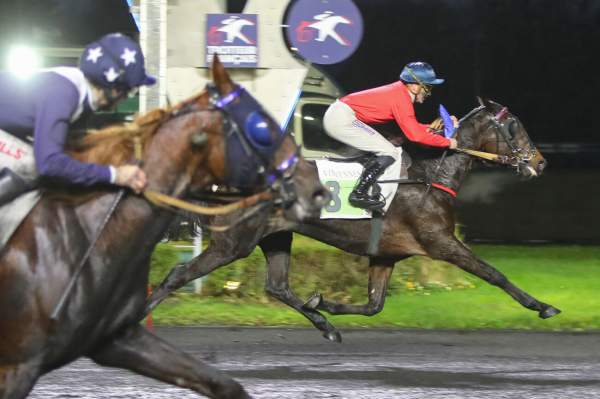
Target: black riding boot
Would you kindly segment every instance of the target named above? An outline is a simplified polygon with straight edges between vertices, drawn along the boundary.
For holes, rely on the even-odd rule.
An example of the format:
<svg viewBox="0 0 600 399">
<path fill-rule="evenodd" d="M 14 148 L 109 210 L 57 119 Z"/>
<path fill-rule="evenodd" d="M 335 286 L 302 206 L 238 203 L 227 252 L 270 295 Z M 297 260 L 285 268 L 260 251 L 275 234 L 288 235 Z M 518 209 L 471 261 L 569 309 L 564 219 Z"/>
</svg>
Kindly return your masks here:
<svg viewBox="0 0 600 399">
<path fill-rule="evenodd" d="M 394 162 L 394 158 L 390 156 L 380 156 L 373 158 L 366 163 L 359 181 L 349 197 L 350 204 L 356 207 L 371 210 L 378 210 L 384 207 L 385 203 L 385 200 L 380 199 L 379 196 L 373 196 L 369 194 L 369 190 L 389 165 L 390 165 Z"/>
<path fill-rule="evenodd" d="M 7 168 L 0 169 L 0 207 L 16 198 L 21 194 L 25 193 L 31 189 L 29 185 L 19 176 L 11 170 Z"/>
</svg>

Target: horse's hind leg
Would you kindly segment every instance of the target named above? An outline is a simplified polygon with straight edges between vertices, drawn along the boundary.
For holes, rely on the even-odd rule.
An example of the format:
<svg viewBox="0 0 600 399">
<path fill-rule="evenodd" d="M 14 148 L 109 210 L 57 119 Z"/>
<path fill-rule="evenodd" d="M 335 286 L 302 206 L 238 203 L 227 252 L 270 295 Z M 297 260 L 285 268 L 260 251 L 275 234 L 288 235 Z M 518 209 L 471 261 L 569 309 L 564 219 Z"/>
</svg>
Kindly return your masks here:
<svg viewBox="0 0 600 399">
<path fill-rule="evenodd" d="M 170 345 L 138 325 L 135 325 L 127 329 L 122 333 L 89 355 L 91 359 L 103 366 L 124 368 L 149 377 L 198 392 L 210 398 L 221 399 L 246 399 L 250 397 L 239 383 L 218 370 L 195 359 Z"/>
<path fill-rule="evenodd" d="M 358 314 L 367 316 L 371 316 L 380 312 L 383 308 L 388 285 L 394 266 L 394 261 L 387 259 L 370 258 L 368 292 L 368 303 L 363 305 L 354 305 L 331 302 L 324 299 L 320 294 L 316 294 L 306 302 L 305 307 L 322 310 L 334 315 L 351 314 Z"/>
<path fill-rule="evenodd" d="M 323 335 L 326 339 L 337 342 L 341 342 L 341 335 L 328 321 L 322 314 L 315 310 L 304 307 L 304 302 L 294 294 L 289 285 L 290 256 L 292 237 L 292 232 L 279 232 L 270 235 L 262 239 L 259 244 L 266 258 L 267 262 L 266 292 L 277 299 L 296 310 L 309 320 L 316 328 L 323 332 Z"/>
<path fill-rule="evenodd" d="M 539 317 L 545 319 L 560 313 L 560 310 L 552 306 L 537 300 L 510 282 L 506 276 L 484 261 L 478 258 L 461 242 L 452 236 L 452 238 L 432 240 L 426 248 L 429 256 L 435 259 L 443 260 L 453 264 L 470 273 L 502 289 L 523 306 L 527 308 L 538 312 Z"/>
<path fill-rule="evenodd" d="M 39 376 L 39 368 L 28 364 L 20 364 L 20 365 L 5 367 L 0 365 L 0 399 L 19 399 L 27 397 L 29 393 L 32 389 Z"/>
</svg>

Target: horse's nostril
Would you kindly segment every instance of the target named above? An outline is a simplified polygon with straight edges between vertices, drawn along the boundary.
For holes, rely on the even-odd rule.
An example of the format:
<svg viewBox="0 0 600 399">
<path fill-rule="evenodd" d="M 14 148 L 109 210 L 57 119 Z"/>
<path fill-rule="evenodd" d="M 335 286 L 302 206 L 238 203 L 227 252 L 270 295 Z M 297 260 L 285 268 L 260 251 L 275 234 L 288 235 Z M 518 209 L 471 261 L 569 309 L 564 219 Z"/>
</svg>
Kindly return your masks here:
<svg viewBox="0 0 600 399">
<path fill-rule="evenodd" d="M 544 170 L 547 165 L 547 162 L 545 160 L 541 160 L 538 164 L 538 170 L 540 171 Z"/>
</svg>

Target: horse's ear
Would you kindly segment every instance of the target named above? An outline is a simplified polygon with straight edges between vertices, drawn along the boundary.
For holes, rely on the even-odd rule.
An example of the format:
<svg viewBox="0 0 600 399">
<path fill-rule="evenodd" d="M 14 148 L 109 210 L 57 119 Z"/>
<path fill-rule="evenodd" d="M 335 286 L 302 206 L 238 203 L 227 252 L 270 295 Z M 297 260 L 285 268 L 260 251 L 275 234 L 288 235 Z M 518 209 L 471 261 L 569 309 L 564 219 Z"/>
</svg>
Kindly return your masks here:
<svg viewBox="0 0 600 399">
<path fill-rule="evenodd" d="M 217 54 L 215 54 L 213 60 L 212 64 L 212 68 L 213 80 L 218 90 L 221 95 L 225 95 L 229 93 L 234 90 L 234 86 L 232 81 L 228 73 L 223 65 L 220 60 Z"/>
<path fill-rule="evenodd" d="M 493 110 L 494 108 L 494 102 L 489 100 L 488 98 L 484 97 L 477 96 L 478 101 L 480 105 L 485 107 L 489 110 Z"/>
</svg>

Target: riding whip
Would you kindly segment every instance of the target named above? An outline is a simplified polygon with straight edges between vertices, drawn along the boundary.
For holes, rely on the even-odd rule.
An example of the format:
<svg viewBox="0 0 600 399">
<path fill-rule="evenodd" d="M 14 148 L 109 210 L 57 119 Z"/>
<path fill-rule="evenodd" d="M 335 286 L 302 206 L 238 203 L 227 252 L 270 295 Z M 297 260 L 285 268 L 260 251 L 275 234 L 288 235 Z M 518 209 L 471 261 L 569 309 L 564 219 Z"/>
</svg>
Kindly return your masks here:
<svg viewBox="0 0 600 399">
<path fill-rule="evenodd" d="M 87 250 L 77 266 L 74 274 L 72 275 L 68 285 L 62 295 L 50 316 L 51 321 L 57 321 L 67 301 L 74 287 L 77 280 L 88 260 L 95 245 L 109 220 L 122 198 L 125 192 L 125 189 L 120 189 L 107 213 L 95 235 L 90 243 Z"/>
<path fill-rule="evenodd" d="M 449 113 L 441 103 L 439 106 L 439 113 L 444 125 L 444 135 L 447 139 L 451 139 L 456 133 L 456 128 L 454 127 L 454 123 Z M 448 152 L 447 148 L 443 154 L 434 172 L 434 179 L 438 180 L 437 179 L 438 174 L 440 169 L 444 162 Z M 430 181 L 427 185 L 425 193 L 422 196 L 419 204 L 419 208 L 423 206 L 425 199 L 429 193 L 432 186 Z"/>
</svg>

